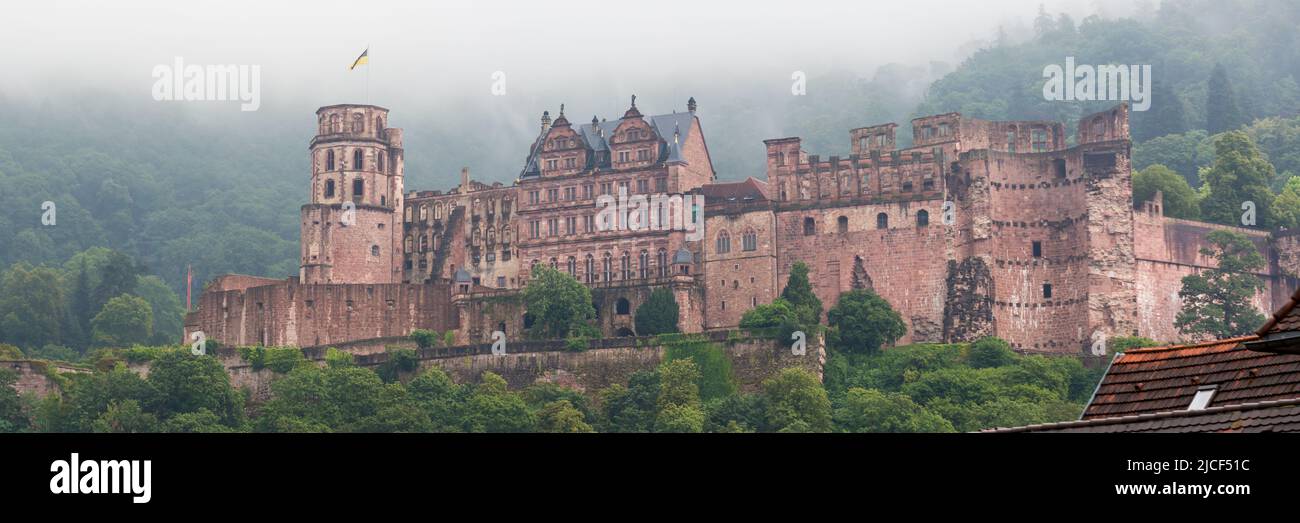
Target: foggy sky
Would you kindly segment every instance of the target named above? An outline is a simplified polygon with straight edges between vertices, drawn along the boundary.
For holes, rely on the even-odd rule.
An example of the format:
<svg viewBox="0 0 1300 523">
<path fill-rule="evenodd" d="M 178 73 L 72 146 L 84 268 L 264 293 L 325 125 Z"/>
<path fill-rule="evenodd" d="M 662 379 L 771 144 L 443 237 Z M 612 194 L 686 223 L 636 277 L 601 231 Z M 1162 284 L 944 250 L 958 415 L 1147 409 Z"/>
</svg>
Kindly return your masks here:
<svg viewBox="0 0 1300 523">
<path fill-rule="evenodd" d="M 789 98 L 792 71 L 804 71 L 809 78 L 831 71 L 847 71 L 869 79 L 877 66 L 893 63 L 924 66 L 938 61 L 953 66 L 1003 28 L 1009 35 L 1027 34 L 1041 3 L 1049 13 L 1067 12 L 1077 21 L 1097 12 L 1113 17 L 1131 14 L 1126 0 L 1071 0 L 741 1 L 657 0 L 652 2 L 588 1 L 357 2 L 189 1 L 143 2 L 33 1 L 5 5 L 0 49 L 6 49 L 0 94 L 11 102 L 40 102 L 94 89 L 149 103 L 153 67 L 182 57 L 187 65 L 250 64 L 261 65 L 261 113 L 299 115 L 308 123 L 316 106 L 340 103 L 371 103 L 392 108 L 395 127 L 483 125 L 515 146 L 535 134 L 540 111 L 566 104 L 571 121 L 586 122 L 594 115 L 616 119 L 635 93 L 646 115 L 685 109 L 685 99 L 695 95 L 705 115 L 739 96 Z M 257 119 L 230 106 L 203 109 L 233 121 Z M 507 95 L 494 97 L 490 91 L 493 71 L 505 72 Z M 347 66 L 368 46 L 371 65 L 348 72 Z M 781 131 L 774 122 L 755 121 L 752 125 L 774 133 Z M 505 149 L 515 164 L 525 152 Z M 408 135 L 408 147 L 418 147 L 417 136 Z M 493 173 L 486 178 L 507 181 L 508 175 Z"/>
</svg>

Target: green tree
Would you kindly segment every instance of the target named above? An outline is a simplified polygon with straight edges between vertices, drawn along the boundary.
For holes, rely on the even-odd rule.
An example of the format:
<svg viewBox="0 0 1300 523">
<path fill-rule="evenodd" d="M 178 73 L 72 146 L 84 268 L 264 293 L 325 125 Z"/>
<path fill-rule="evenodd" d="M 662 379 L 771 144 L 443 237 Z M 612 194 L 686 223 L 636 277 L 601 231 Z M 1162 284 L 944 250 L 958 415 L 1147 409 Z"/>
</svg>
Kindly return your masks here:
<svg viewBox="0 0 1300 523">
<path fill-rule="evenodd" d="M 14 387 L 18 378 L 18 374 L 8 369 L 0 368 L 0 433 L 10 433 L 22 431 L 28 429 L 29 421 L 23 407 L 22 400 Z"/>
<path fill-rule="evenodd" d="M 849 291 L 841 294 L 836 304 L 828 312 L 828 322 L 835 330 L 836 348 L 852 352 L 876 352 L 884 345 L 893 343 L 899 338 L 906 334 L 906 325 L 899 314 L 886 301 L 872 290 L 862 289 Z"/>
<path fill-rule="evenodd" d="M 436 346 L 441 341 L 442 337 L 436 330 L 414 329 L 409 336 L 412 341 L 416 342 L 419 348 L 427 348 Z"/>
<path fill-rule="evenodd" d="M 142 433 L 159 432 L 161 426 L 155 414 L 143 411 L 139 403 L 134 400 L 125 400 L 120 402 L 111 402 L 107 408 L 94 422 L 92 426 L 94 433 Z"/>
<path fill-rule="evenodd" d="M 1295 229 L 1300 228 L 1300 176 L 1291 176 L 1287 181 L 1282 190 L 1274 200 L 1272 206 L 1272 215 L 1276 226 L 1288 229 Z"/>
<path fill-rule="evenodd" d="M 841 405 L 834 410 L 834 419 L 839 430 L 846 432 L 861 433 L 905 433 L 928 432 L 951 432 L 955 430 L 952 424 L 942 417 L 929 411 L 904 394 L 855 387 L 848 390 L 844 400 Z"/>
<path fill-rule="evenodd" d="M 130 400 L 135 407 L 126 407 L 123 415 L 131 414 L 136 409 L 148 413 L 157 412 L 165 397 L 152 385 L 121 363 L 109 370 L 86 374 L 70 374 L 64 398 L 58 408 L 57 420 L 47 424 L 62 431 L 79 432 L 90 432 L 96 429 L 96 423 L 112 404 L 122 404 Z"/>
<path fill-rule="evenodd" d="M 1152 101 L 1150 109 L 1144 112 L 1134 112 L 1134 124 L 1132 132 L 1134 141 L 1140 142 L 1167 135 L 1187 132 L 1187 126 L 1184 105 L 1167 81 L 1154 81 L 1150 95 Z"/>
<path fill-rule="evenodd" d="M 482 374 L 480 383 L 476 385 L 467 403 L 466 432 L 497 432 L 508 433 L 533 431 L 536 427 L 536 418 L 521 396 L 507 390 L 505 380 L 498 375 L 489 371 Z"/>
<path fill-rule="evenodd" d="M 781 295 L 790 305 L 804 327 L 810 328 L 820 323 L 823 306 L 820 300 L 813 291 L 808 278 L 809 269 L 804 262 L 800 261 L 793 264 L 787 283 Z"/>
<path fill-rule="evenodd" d="M 241 427 L 243 420 L 243 396 L 231 386 L 229 375 L 214 356 L 195 356 L 184 349 L 165 352 L 153 360 L 146 380 L 164 397 L 157 412 L 163 420 L 175 415 L 205 411 L 217 416 L 220 423 L 231 428 Z"/>
<path fill-rule="evenodd" d="M 407 385 L 407 389 L 415 402 L 427 415 L 433 426 L 433 431 L 442 432 L 459 432 L 464 431 L 466 411 L 465 403 L 468 393 L 465 387 L 457 384 L 440 368 L 432 367 L 412 379 Z"/>
<path fill-rule="evenodd" d="M 1136 336 L 1129 336 L 1125 337 L 1114 337 L 1109 340 L 1107 346 L 1109 351 L 1115 353 L 1122 353 L 1131 349 L 1149 347 L 1155 347 L 1161 345 L 1157 342 L 1149 338 Z"/>
<path fill-rule="evenodd" d="M 653 428 L 658 411 L 657 403 L 660 392 L 660 377 L 658 372 L 637 371 L 630 377 L 628 385 L 615 384 L 601 390 L 599 395 L 602 412 L 601 432 L 650 432 Z"/>
<path fill-rule="evenodd" d="M 750 330 L 756 333 L 773 334 L 780 340 L 790 340 L 793 332 L 804 329 L 803 324 L 790 303 L 783 298 L 778 298 L 770 304 L 762 304 L 747 311 L 743 314 L 739 325 L 742 329 Z"/>
<path fill-rule="evenodd" d="M 129 256 L 119 251 L 109 251 L 101 267 L 97 284 L 92 292 L 91 311 L 100 311 L 112 299 L 121 295 L 135 292 L 138 277 L 142 271 Z"/>
<path fill-rule="evenodd" d="M 223 433 L 236 432 L 236 429 L 224 424 L 219 416 L 204 408 L 194 412 L 187 412 L 174 415 L 162 423 L 161 431 L 168 433 Z"/>
<path fill-rule="evenodd" d="M 1251 225 L 1269 228 L 1272 224 L 1271 211 L 1274 195 L 1270 188 L 1275 173 L 1273 167 L 1263 156 L 1246 133 L 1239 131 L 1230 131 L 1215 138 L 1215 159 L 1213 165 L 1202 174 L 1211 194 L 1201 203 L 1201 213 L 1206 220 L 1216 223 L 1235 226 Z M 1252 205 L 1256 213 L 1255 223 L 1243 222 L 1243 206 Z"/>
<path fill-rule="evenodd" d="M 594 432 L 592 428 L 585 420 L 583 413 L 576 408 L 567 400 L 558 400 L 545 404 L 541 409 L 538 416 L 538 428 L 539 432 L 558 433 L 587 433 Z"/>
<path fill-rule="evenodd" d="M 1247 122 L 1239 107 L 1232 86 L 1225 69 L 1221 64 L 1216 64 L 1208 81 L 1206 107 L 1206 125 L 1210 134 L 1216 134 L 1237 129 Z"/>
<path fill-rule="evenodd" d="M 164 345 L 175 344 L 182 341 L 184 308 L 178 295 L 164 283 L 162 279 L 153 275 L 138 276 L 134 294 L 146 300 L 150 304 L 153 320 L 153 333 L 148 342 L 152 345 Z"/>
<path fill-rule="evenodd" d="M 1217 267 L 1184 277 L 1179 295 L 1185 306 L 1176 316 L 1175 326 L 1187 336 L 1207 336 L 1223 339 L 1250 333 L 1264 323 L 1265 318 L 1252 305 L 1254 296 L 1265 288 L 1256 273 L 1264 268 L 1265 261 L 1249 238 L 1242 234 L 1227 230 L 1215 230 L 1205 237 L 1212 247 L 1200 249 L 1201 254 L 1215 258 Z"/>
<path fill-rule="evenodd" d="M 684 339 L 670 340 L 661 339 L 658 344 L 664 347 L 664 362 L 682 359 L 688 359 L 693 362 L 698 372 L 697 384 L 700 397 L 705 401 L 735 394 L 736 388 L 730 360 L 722 348 L 700 336 L 693 336 Z"/>
<path fill-rule="evenodd" d="M 699 372 L 694 362 L 689 359 L 667 361 L 660 365 L 658 371 L 660 379 L 660 392 L 656 405 L 660 411 L 671 405 L 700 406 L 700 398 L 698 385 L 699 377 Z"/>
<path fill-rule="evenodd" d="M 974 368 L 987 368 L 1007 366 L 1013 364 L 1016 360 L 1016 356 L 1008 343 L 998 337 L 984 337 L 971 344 L 967 360 L 969 365 Z"/>
<path fill-rule="evenodd" d="M 96 345 L 102 347 L 128 347 L 132 345 L 145 344 L 152 334 L 153 320 L 151 307 L 144 299 L 128 294 L 123 294 L 108 301 L 92 321 L 92 335 Z"/>
<path fill-rule="evenodd" d="M 65 302 L 60 283 L 60 276 L 56 270 L 44 267 L 33 267 L 23 262 L 9 268 L 0 279 L 0 340 L 23 347 L 39 347 L 49 343 L 58 343 L 60 339 L 60 327 L 63 322 Z"/>
<path fill-rule="evenodd" d="M 532 334 L 535 338 L 560 339 L 567 337 L 570 331 L 578 329 L 594 319 L 595 313 L 590 290 L 571 276 L 560 272 L 544 264 L 537 264 L 531 267 L 531 277 L 524 290 L 523 297 L 527 311 L 534 319 Z"/>
<path fill-rule="evenodd" d="M 637 308 L 635 315 L 636 334 L 640 336 L 646 336 L 678 332 L 679 307 L 672 292 L 667 288 L 661 287 L 653 290 L 647 300 Z"/>
<path fill-rule="evenodd" d="M 826 391 L 814 375 L 805 369 L 794 367 L 784 369 L 776 375 L 764 381 L 762 387 L 766 408 L 766 421 L 768 430 L 779 432 L 829 432 L 832 428 L 831 404 Z"/>
<path fill-rule="evenodd" d="M 1139 206 L 1152 199 L 1158 190 L 1162 193 L 1164 215 L 1176 218 L 1195 219 L 1199 217 L 1199 202 L 1195 192 L 1183 177 L 1163 165 L 1154 164 L 1134 174 L 1132 180 L 1134 205 Z"/>
</svg>

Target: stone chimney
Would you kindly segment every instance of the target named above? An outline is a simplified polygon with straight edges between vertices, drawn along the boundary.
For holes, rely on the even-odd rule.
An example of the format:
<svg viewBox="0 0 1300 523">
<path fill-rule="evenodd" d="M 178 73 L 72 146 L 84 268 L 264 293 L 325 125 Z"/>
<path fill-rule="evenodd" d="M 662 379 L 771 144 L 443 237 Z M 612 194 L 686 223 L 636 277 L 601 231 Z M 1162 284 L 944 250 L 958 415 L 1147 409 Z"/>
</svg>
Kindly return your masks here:
<svg viewBox="0 0 1300 523">
<path fill-rule="evenodd" d="M 470 176 L 468 167 L 462 167 L 461 173 L 460 192 L 463 194 L 470 192 Z"/>
</svg>

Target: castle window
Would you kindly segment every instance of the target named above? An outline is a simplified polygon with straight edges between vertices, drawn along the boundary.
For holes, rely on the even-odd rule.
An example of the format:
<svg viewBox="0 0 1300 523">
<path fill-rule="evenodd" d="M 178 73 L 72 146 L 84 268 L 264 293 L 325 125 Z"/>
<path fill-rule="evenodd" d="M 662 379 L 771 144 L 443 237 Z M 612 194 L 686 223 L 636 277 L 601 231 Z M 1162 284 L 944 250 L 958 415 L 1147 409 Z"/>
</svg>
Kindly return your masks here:
<svg viewBox="0 0 1300 523">
<path fill-rule="evenodd" d="M 1006 132 L 1007 147 L 1007 151 L 1011 153 L 1016 152 L 1016 132 L 1013 130 Z"/>
<path fill-rule="evenodd" d="M 633 274 L 631 270 L 631 254 L 625 251 L 621 257 L 621 266 L 622 278 L 625 280 L 629 280 L 633 278 Z"/>
<path fill-rule="evenodd" d="M 550 267 L 555 270 L 558 270 L 558 263 L 556 258 L 552 257 L 551 259 L 550 257 L 549 263 Z"/>
<path fill-rule="evenodd" d="M 1031 132 L 1032 152 L 1044 152 L 1048 150 L 1047 137 L 1047 132 L 1043 129 L 1032 129 Z"/>
<path fill-rule="evenodd" d="M 640 251 L 639 263 L 639 267 L 640 278 L 645 279 L 649 277 L 649 263 L 650 261 L 649 252 L 644 249 Z"/>
<path fill-rule="evenodd" d="M 341 122 L 340 118 L 338 114 L 333 114 L 330 118 L 330 125 L 332 132 L 337 133 L 342 132 Z"/>
<path fill-rule="evenodd" d="M 660 248 L 657 253 L 657 263 L 659 270 L 659 275 L 662 277 L 668 275 L 669 268 L 668 259 L 668 255 L 666 249 Z"/>
<path fill-rule="evenodd" d="M 729 235 L 726 231 L 722 231 L 718 236 L 716 240 L 716 253 L 723 254 L 730 252 L 730 239 Z"/>
<path fill-rule="evenodd" d="M 359 170 L 363 169 L 364 152 L 360 149 L 355 149 L 353 155 L 353 164 L 352 166 L 354 170 Z"/>
<path fill-rule="evenodd" d="M 384 170 L 385 154 L 381 152 L 378 156 L 378 160 L 377 171 L 383 172 Z"/>
<path fill-rule="evenodd" d="M 625 298 L 620 298 L 616 303 L 616 314 L 621 315 L 626 315 L 630 314 L 630 302 Z"/>
<path fill-rule="evenodd" d="M 380 249 L 378 245 L 372 245 L 371 250 L 371 255 L 376 257 L 380 255 Z"/>
<path fill-rule="evenodd" d="M 1067 169 L 1066 162 L 1064 158 L 1059 158 L 1054 161 L 1055 173 L 1058 178 L 1065 178 L 1067 175 Z"/>
<path fill-rule="evenodd" d="M 435 203 L 434 208 L 433 216 L 434 220 L 442 218 L 443 209 L 441 203 Z"/>
<path fill-rule="evenodd" d="M 426 221 L 428 218 L 428 205 L 421 205 L 419 209 L 419 217 L 420 221 Z"/>
<path fill-rule="evenodd" d="M 386 206 L 386 196 L 382 195 L 380 197 L 380 205 L 382 206 Z M 384 224 L 379 223 L 381 229 L 383 225 Z"/>
<path fill-rule="evenodd" d="M 667 178 L 659 177 L 661 178 L 656 178 L 655 183 L 655 190 L 658 192 L 667 192 Z"/>
<path fill-rule="evenodd" d="M 776 156 L 776 164 L 779 166 L 784 166 L 785 164 L 785 156 L 784 152 L 778 152 Z"/>
<path fill-rule="evenodd" d="M 326 198 L 335 197 L 335 182 L 332 180 L 326 180 L 325 185 L 325 190 L 324 195 Z"/>
<path fill-rule="evenodd" d="M 742 247 L 744 251 L 756 251 L 756 233 L 752 230 L 747 230 L 742 237 Z"/>
<path fill-rule="evenodd" d="M 938 128 L 940 136 L 948 136 L 950 133 L 950 127 L 948 123 L 940 123 Z"/>
<path fill-rule="evenodd" d="M 594 259 L 591 254 L 587 254 L 585 260 L 585 272 L 584 270 L 585 278 L 586 283 L 592 283 L 595 273 Z"/>
<path fill-rule="evenodd" d="M 913 152 L 912 155 L 912 161 L 917 164 L 921 163 L 922 159 L 922 153 L 918 152 Z"/>
<path fill-rule="evenodd" d="M 419 252 L 428 252 L 428 237 L 421 234 L 419 244 Z"/>
<path fill-rule="evenodd" d="M 849 222 L 847 217 L 843 216 L 839 216 L 837 219 L 837 229 L 839 234 L 844 234 L 848 232 Z"/>
<path fill-rule="evenodd" d="M 566 158 L 564 164 L 565 162 L 565 168 L 568 169 L 572 169 L 576 167 L 576 162 L 575 158 Z"/>
<path fill-rule="evenodd" d="M 864 150 L 869 149 L 870 145 L 869 137 L 859 137 L 859 149 Z"/>
<path fill-rule="evenodd" d="M 364 194 L 364 183 L 362 179 L 358 178 L 353 181 L 353 198 L 361 198 Z"/>
<path fill-rule="evenodd" d="M 1043 297 L 1045 299 L 1052 299 L 1052 285 L 1049 283 L 1044 283 L 1042 287 Z"/>
<path fill-rule="evenodd" d="M 721 310 L 726 310 L 726 301 L 724 300 L 725 301 L 721 301 Z"/>
<path fill-rule="evenodd" d="M 620 163 L 624 163 L 629 162 L 630 156 L 628 151 L 620 151 L 618 154 L 618 158 Z"/>
<path fill-rule="evenodd" d="M 1032 251 L 1032 256 L 1037 258 L 1042 256 L 1042 245 L 1041 241 L 1032 241 L 1031 247 Z"/>
<path fill-rule="evenodd" d="M 412 252 L 413 243 L 413 239 L 409 236 L 405 238 L 404 245 L 404 252 L 408 254 Z"/>
<path fill-rule="evenodd" d="M 380 133 L 383 129 L 383 126 L 381 117 L 377 116 L 375 119 L 375 124 L 376 134 Z"/>
<path fill-rule="evenodd" d="M 576 258 L 573 256 L 569 256 L 567 260 L 567 271 L 570 276 L 576 276 Z"/>
<path fill-rule="evenodd" d="M 803 234 L 806 236 L 810 236 L 815 234 L 816 230 L 816 223 L 814 218 L 810 217 L 805 217 L 803 225 Z"/>
<path fill-rule="evenodd" d="M 328 150 L 326 154 L 326 170 L 330 171 L 334 170 L 335 164 L 335 154 L 333 150 Z"/>
<path fill-rule="evenodd" d="M 359 113 L 353 115 L 353 122 L 352 131 L 358 133 L 365 131 L 364 130 L 364 123 L 363 116 Z"/>
<path fill-rule="evenodd" d="M 905 192 L 912 192 L 913 188 L 913 183 L 910 181 L 905 181 L 902 185 L 902 191 Z"/>
<path fill-rule="evenodd" d="M 888 229 L 888 215 L 882 212 L 877 215 L 876 220 L 876 229 Z"/>
<path fill-rule="evenodd" d="M 919 210 L 916 219 L 918 227 L 924 227 L 928 226 L 929 220 L 929 216 L 928 211 L 924 210 Z"/>
<path fill-rule="evenodd" d="M 603 258 L 603 271 L 604 281 L 608 281 L 612 280 L 612 254 L 609 252 L 605 252 Z"/>
</svg>

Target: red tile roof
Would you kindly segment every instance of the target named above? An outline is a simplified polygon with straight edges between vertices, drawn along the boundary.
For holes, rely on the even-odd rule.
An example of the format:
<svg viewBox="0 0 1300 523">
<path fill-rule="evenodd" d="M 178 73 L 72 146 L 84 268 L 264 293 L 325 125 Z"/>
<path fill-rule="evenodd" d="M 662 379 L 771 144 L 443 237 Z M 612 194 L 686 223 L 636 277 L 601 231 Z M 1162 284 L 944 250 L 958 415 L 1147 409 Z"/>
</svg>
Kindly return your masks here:
<svg viewBox="0 0 1300 523">
<path fill-rule="evenodd" d="M 743 201 L 760 202 L 768 200 L 760 183 L 765 183 L 748 176 L 744 181 L 715 183 L 702 186 L 701 191 L 705 198 L 706 203 L 724 203 L 730 201 Z"/>
<path fill-rule="evenodd" d="M 988 429 L 982 432 L 1070 432 L 1115 433 L 1157 432 L 1170 433 L 1213 433 L 1300 432 L 1300 399 L 1283 400 L 1214 407 L 1196 411 L 1183 410 L 1035 425 L 1011 428 Z"/>
<path fill-rule="evenodd" d="M 1284 332 L 1300 331 L 1300 310 L 1296 306 L 1300 301 L 1300 288 L 1297 288 L 1288 302 L 1280 309 L 1271 316 L 1268 322 L 1255 333 L 1262 337 L 1272 334 Z"/>
<path fill-rule="evenodd" d="M 1216 385 L 1217 389 L 1209 406 L 1238 404 L 1300 397 L 1300 355 L 1262 352 L 1247 349 L 1242 343 L 1258 339 L 1255 335 L 1196 344 L 1133 350 L 1116 356 L 1083 415 L 1083 419 L 1090 419 L 1186 409 L 1201 386 Z"/>
</svg>

